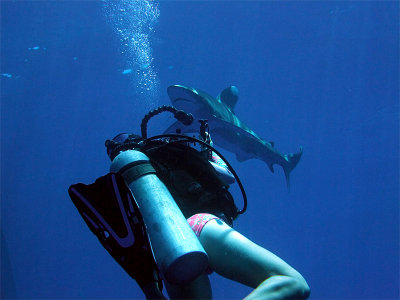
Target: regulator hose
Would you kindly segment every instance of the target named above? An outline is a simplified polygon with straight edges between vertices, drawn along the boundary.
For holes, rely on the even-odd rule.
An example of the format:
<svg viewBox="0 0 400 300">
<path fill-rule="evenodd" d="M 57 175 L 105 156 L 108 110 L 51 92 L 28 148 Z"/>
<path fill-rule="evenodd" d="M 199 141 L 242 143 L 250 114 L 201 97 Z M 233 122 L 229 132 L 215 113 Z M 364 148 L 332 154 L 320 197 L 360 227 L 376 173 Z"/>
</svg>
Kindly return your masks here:
<svg viewBox="0 0 400 300">
<path fill-rule="evenodd" d="M 166 111 L 173 113 L 174 117 L 179 121 L 185 125 L 187 126 L 191 124 L 192 123 L 194 119 L 192 114 L 184 112 L 183 110 L 179 110 L 172 106 L 163 105 L 153 110 L 146 114 L 142 120 L 141 125 L 141 131 L 142 137 L 143 139 L 147 139 L 147 125 L 149 120 L 156 115 Z"/>
</svg>

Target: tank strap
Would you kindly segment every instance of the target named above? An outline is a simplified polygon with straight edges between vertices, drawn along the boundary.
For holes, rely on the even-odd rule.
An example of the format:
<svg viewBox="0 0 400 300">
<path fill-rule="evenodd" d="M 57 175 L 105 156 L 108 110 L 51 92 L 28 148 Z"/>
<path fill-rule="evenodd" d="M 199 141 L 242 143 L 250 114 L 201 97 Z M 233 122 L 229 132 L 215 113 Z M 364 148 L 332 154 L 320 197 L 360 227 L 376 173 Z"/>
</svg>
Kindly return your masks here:
<svg viewBox="0 0 400 300">
<path fill-rule="evenodd" d="M 143 161 L 136 161 L 132 163 L 127 165 L 118 172 L 124 177 L 125 181 L 128 186 L 131 183 L 142 176 L 149 174 L 154 174 L 157 172 L 156 171 L 153 167 L 149 161 Z"/>
</svg>

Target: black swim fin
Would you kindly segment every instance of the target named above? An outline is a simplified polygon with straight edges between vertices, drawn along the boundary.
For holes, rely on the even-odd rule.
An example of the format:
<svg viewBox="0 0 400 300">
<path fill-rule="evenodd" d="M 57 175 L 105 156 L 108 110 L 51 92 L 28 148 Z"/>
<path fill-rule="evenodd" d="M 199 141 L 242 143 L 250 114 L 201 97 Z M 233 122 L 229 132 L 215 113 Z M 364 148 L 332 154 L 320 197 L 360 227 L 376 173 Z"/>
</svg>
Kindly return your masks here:
<svg viewBox="0 0 400 300">
<path fill-rule="evenodd" d="M 135 200 L 131 192 L 120 174 L 110 173 L 97 179 L 93 184 L 87 185 L 80 183 L 71 185 L 68 191 L 71 198 L 74 204 L 90 229 L 97 237 L 104 247 L 111 255 L 124 269 L 130 276 L 136 280 L 142 289 L 147 284 L 157 280 L 161 291 L 162 285 L 157 265 L 154 259 L 141 213 Z"/>
</svg>

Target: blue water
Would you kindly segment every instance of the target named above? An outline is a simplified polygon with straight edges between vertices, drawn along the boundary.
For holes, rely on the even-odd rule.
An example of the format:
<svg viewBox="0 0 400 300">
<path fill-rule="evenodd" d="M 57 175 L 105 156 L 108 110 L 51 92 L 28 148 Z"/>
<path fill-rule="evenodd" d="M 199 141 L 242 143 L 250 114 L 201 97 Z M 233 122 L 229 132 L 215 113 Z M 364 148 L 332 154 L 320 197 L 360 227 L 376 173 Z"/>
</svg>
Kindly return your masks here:
<svg viewBox="0 0 400 300">
<path fill-rule="evenodd" d="M 231 153 L 225 152 L 241 178 L 249 198 L 248 212 L 236 221 L 236 229 L 286 260 L 304 275 L 312 290 L 311 299 L 399 299 L 399 5 L 397 1 L 268 2 L 208 1 L 127 2 L 75 1 L 1 1 L 1 294 L 3 298 L 37 299 L 54 298 L 77 299 L 114 298 L 144 299 L 136 284 L 113 260 L 86 227 L 67 194 L 68 185 L 78 182 L 89 183 L 108 172 L 109 164 L 103 142 L 120 132 L 138 132 L 142 116 L 152 107 L 170 103 L 165 90 L 170 84 L 183 84 L 201 89 L 215 96 L 228 85 L 236 85 L 241 93 L 235 112 L 248 126 L 283 152 L 295 152 L 303 145 L 304 155 L 292 174 L 291 191 L 287 191 L 283 173 L 279 166 L 273 175 L 262 161 L 254 160 L 239 163 Z M 211 278 L 215 299 L 240 299 L 252 290 L 213 274 Z M 150 135 L 160 133 L 173 121 L 167 117 L 160 117 L 149 124 Z M 234 193 L 240 207 L 240 196 L 236 189 Z"/>
</svg>

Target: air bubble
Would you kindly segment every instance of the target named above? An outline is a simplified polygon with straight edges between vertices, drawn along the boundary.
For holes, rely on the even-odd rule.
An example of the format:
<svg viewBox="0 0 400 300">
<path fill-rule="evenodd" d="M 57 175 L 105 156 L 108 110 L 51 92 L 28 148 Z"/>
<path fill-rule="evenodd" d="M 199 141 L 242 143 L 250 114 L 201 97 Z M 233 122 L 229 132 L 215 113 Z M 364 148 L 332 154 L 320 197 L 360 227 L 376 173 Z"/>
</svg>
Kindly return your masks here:
<svg viewBox="0 0 400 300">
<path fill-rule="evenodd" d="M 147 91 L 147 99 L 158 97 L 159 80 L 153 65 L 152 49 L 150 43 L 150 37 L 154 30 L 154 26 L 158 20 L 160 13 L 157 2 L 148 0 L 111 1 L 107 0 L 104 3 L 104 12 L 109 21 L 114 28 L 116 33 L 120 36 L 121 44 L 123 48 L 121 52 L 125 54 L 127 59 L 127 63 L 124 69 L 132 69 L 136 71 L 135 81 L 140 93 Z M 155 99 L 150 100 L 147 101 L 154 102 Z M 156 103 L 150 103 L 153 105 Z"/>
</svg>

